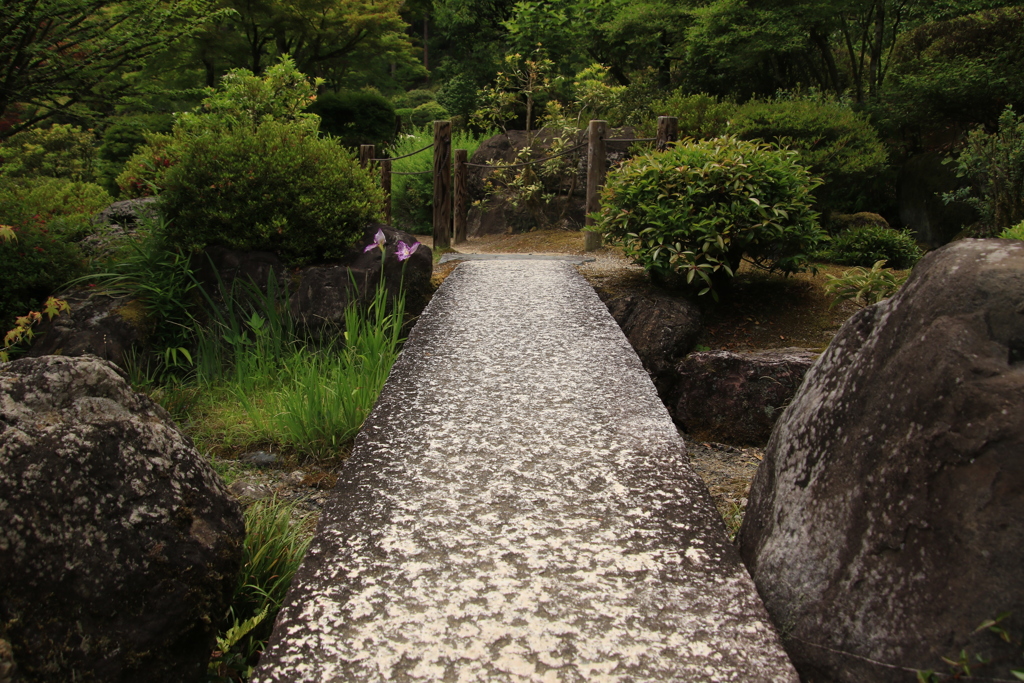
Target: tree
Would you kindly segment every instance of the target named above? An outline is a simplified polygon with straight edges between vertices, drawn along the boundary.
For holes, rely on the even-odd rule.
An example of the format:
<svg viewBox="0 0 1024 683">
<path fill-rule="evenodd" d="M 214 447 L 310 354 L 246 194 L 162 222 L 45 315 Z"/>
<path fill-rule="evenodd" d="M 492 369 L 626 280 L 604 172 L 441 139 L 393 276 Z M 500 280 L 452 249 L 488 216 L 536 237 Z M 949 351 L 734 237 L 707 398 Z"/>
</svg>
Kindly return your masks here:
<svg viewBox="0 0 1024 683">
<path fill-rule="evenodd" d="M 138 90 L 137 80 L 132 78 L 152 56 L 167 49 L 183 38 L 198 33 L 208 21 L 225 13 L 212 10 L 208 0 L 5 0 L 0 19 L 0 120 L 7 120 L 11 125 L 0 128 L 0 140 L 59 115 L 64 118 L 87 117 L 92 109 L 108 109 L 116 101 Z"/>
<path fill-rule="evenodd" d="M 197 55 L 207 68 L 207 85 L 214 85 L 217 75 L 230 68 L 244 68 L 256 74 L 263 73 L 267 66 L 283 55 L 290 55 L 303 73 L 324 79 L 330 88 L 359 87 L 389 72 L 392 63 L 419 68 L 415 50 L 406 32 L 408 26 L 400 14 L 402 0 L 220 0 L 233 13 L 196 40 Z M 374 75 L 353 79 L 354 75 L 367 73 Z"/>
</svg>

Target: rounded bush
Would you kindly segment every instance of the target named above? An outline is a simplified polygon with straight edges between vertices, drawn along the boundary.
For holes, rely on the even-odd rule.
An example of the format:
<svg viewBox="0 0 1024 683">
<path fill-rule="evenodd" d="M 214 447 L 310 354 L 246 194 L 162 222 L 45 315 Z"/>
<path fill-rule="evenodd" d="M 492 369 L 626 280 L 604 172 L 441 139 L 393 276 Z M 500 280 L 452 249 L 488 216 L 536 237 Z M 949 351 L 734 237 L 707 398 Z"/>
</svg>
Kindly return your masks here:
<svg viewBox="0 0 1024 683">
<path fill-rule="evenodd" d="M 374 92 L 350 92 L 326 93 L 317 97 L 316 101 L 308 107 L 307 111 L 320 117 L 320 132 L 339 138 L 344 145 L 353 146 L 364 144 L 382 145 L 393 141 L 396 129 L 396 119 L 395 108 L 384 96 Z"/>
<path fill-rule="evenodd" d="M 134 116 L 119 119 L 109 126 L 103 134 L 101 144 L 98 150 L 97 167 L 104 186 L 108 189 L 116 189 L 116 178 L 124 168 L 126 162 L 135 154 L 136 150 L 147 142 L 146 134 L 153 131 L 170 132 L 173 122 L 170 116 Z"/>
<path fill-rule="evenodd" d="M 391 99 L 396 108 L 415 108 L 419 106 L 435 100 L 436 96 L 434 92 L 426 89 L 415 89 L 396 96 Z"/>
<path fill-rule="evenodd" d="M 822 253 L 823 259 L 836 264 L 871 268 L 878 260 L 886 260 L 888 268 L 905 269 L 912 267 L 922 256 L 922 252 L 909 231 L 902 231 L 877 225 L 866 225 L 853 228 L 833 238 L 827 250 Z"/>
<path fill-rule="evenodd" d="M 761 143 L 725 137 L 704 141 L 685 140 L 666 151 L 635 157 L 610 174 L 602 193 L 602 205 L 596 227 L 613 240 L 622 243 L 628 256 L 659 278 L 669 283 L 681 276 L 688 285 L 703 285 L 702 294 L 712 290 L 734 273 L 744 255 L 759 266 L 788 273 L 802 270 L 819 242 L 825 238 L 812 207 L 812 191 L 818 183 L 795 158 L 795 154 Z"/>
<path fill-rule="evenodd" d="M 370 223 L 379 218 L 384 196 L 369 171 L 360 168 L 351 151 L 344 149 L 335 140 L 319 138 L 315 131 L 283 122 L 267 121 L 255 128 L 244 126 L 216 135 L 197 136 L 181 149 L 178 161 L 167 169 L 159 207 L 171 224 L 165 228 L 171 242 L 195 250 L 214 244 L 234 249 L 274 251 L 292 265 L 340 257 Z"/>
<path fill-rule="evenodd" d="M 787 147 L 798 153 L 800 162 L 809 168 L 810 172 L 824 181 L 814 194 L 822 210 L 835 210 L 847 213 L 871 208 L 870 203 L 878 176 L 885 168 L 887 155 L 884 145 L 866 117 L 853 111 L 844 104 L 827 100 L 805 99 L 751 101 L 737 109 L 729 129 L 732 134 L 747 140 L 757 139 Z"/>
<path fill-rule="evenodd" d="M 441 105 L 436 102 L 431 101 L 424 104 L 420 105 L 413 109 L 409 116 L 413 126 L 418 128 L 429 125 L 434 121 L 443 120 L 447 120 L 450 116 L 447 110 Z"/>
<path fill-rule="evenodd" d="M 669 115 L 677 118 L 680 136 L 705 139 L 719 136 L 727 131 L 731 119 L 735 114 L 737 107 L 735 103 L 705 94 L 688 94 L 678 89 L 667 97 L 653 103 L 652 110 L 658 115 Z"/>
<path fill-rule="evenodd" d="M 0 178 L 0 222 L 18 227 L 44 227 L 58 217 L 71 217 L 87 222 L 113 201 L 110 195 L 100 186 L 92 183 L 52 177 L 36 177 L 32 178 Z"/>
</svg>

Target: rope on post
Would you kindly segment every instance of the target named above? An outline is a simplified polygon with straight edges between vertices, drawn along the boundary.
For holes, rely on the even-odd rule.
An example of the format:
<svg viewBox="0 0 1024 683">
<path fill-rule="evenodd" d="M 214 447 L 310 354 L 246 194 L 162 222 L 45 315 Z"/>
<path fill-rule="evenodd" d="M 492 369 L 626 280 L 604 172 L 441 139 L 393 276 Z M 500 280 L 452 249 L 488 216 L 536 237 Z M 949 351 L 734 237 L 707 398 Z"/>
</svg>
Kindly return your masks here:
<svg viewBox="0 0 1024 683">
<path fill-rule="evenodd" d="M 497 170 L 501 170 L 525 167 L 535 164 L 544 162 L 570 154 L 586 146 L 586 143 L 581 143 L 569 149 L 546 157 L 516 164 L 506 165 L 477 164 L 473 163 L 467 163 L 467 167 L 483 168 Z"/>
<path fill-rule="evenodd" d="M 431 143 L 424 147 L 417 150 L 401 156 L 395 157 L 386 157 L 393 161 L 410 157 L 432 148 L 434 143 Z M 371 161 L 381 161 L 382 159 L 375 158 Z"/>
<path fill-rule="evenodd" d="M 433 204 L 433 243 L 435 249 L 442 249 L 450 247 L 451 241 L 451 121 L 434 121 L 434 157 L 433 161 L 434 181 Z"/>
<path fill-rule="evenodd" d="M 467 164 L 468 152 L 464 149 L 456 149 L 455 153 L 454 178 L 454 212 L 453 216 L 454 228 L 454 239 L 456 245 L 467 241 L 468 203 L 468 173 Z"/>
<path fill-rule="evenodd" d="M 599 191 L 605 180 L 607 159 L 605 141 L 605 136 L 607 129 L 607 122 L 599 120 L 591 120 L 588 129 L 588 153 L 587 176 L 586 205 L 586 227 L 592 227 L 596 221 L 590 216 L 600 210 Z M 584 251 L 593 251 L 601 247 L 602 233 L 584 230 Z"/>
</svg>

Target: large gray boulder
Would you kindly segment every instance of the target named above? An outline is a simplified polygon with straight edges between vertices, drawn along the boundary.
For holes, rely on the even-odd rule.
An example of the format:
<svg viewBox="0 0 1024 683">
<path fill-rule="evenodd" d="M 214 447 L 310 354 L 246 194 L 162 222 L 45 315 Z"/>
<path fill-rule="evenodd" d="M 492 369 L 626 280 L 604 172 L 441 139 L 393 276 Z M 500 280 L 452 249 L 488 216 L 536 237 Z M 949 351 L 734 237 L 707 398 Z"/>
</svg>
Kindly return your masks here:
<svg viewBox="0 0 1024 683">
<path fill-rule="evenodd" d="M 721 441 L 726 443 L 762 446 L 767 442 L 775 424 L 799 387 L 805 374 L 819 355 L 806 349 L 789 348 L 747 353 L 737 353 L 721 350 L 691 353 L 674 366 L 675 384 L 672 397 L 667 404 L 674 419 L 691 439 L 702 441 Z"/>
<path fill-rule="evenodd" d="M 636 352 L 655 385 L 662 400 L 667 402 L 674 392 L 676 384 L 675 363 L 693 349 L 703 329 L 700 311 L 697 306 L 686 300 L 656 295 L 637 294 L 633 293 L 616 297 L 606 302 L 606 306 Z"/>
<path fill-rule="evenodd" d="M 918 264 L 908 282 L 894 298 L 863 310 L 849 320 L 814 367 L 776 427 L 754 481 L 740 539 L 744 559 L 798 669 L 807 681 L 914 681 L 914 670 L 950 671 L 941 656 L 957 659 L 962 649 L 971 657 L 972 671 L 989 679 L 1013 679 L 1009 669 L 1021 667 L 1019 646 L 1007 644 L 986 630 L 974 632 L 981 622 L 1011 612 L 1001 626 L 1019 639 L 1024 625 L 1024 241 L 963 240 L 933 252 Z M 988 666 L 976 668 L 975 654 L 993 658 Z"/>
<path fill-rule="evenodd" d="M 17 680 L 60 681 L 164 681 L 178 683 L 203 680 L 219 620 L 224 616 L 239 566 L 244 525 L 241 512 L 216 475 L 161 407 L 130 389 L 121 370 L 100 358 L 46 356 L 0 364 L 0 564 L 0 639 L 11 643 Z"/>
</svg>

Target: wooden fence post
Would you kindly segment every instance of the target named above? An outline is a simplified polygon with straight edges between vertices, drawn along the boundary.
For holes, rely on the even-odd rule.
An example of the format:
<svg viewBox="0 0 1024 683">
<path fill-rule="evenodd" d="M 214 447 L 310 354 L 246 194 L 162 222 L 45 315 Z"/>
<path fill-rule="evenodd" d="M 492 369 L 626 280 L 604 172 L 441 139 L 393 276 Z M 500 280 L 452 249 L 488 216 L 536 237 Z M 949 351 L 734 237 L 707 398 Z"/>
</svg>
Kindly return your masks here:
<svg viewBox="0 0 1024 683">
<path fill-rule="evenodd" d="M 664 116 L 658 116 L 657 137 L 655 147 L 656 151 L 662 152 L 666 150 L 670 142 L 675 142 L 678 138 L 678 120 L 676 117 Z"/>
<path fill-rule="evenodd" d="M 588 131 L 588 156 L 586 202 L 586 226 L 590 228 L 595 222 L 589 215 L 598 211 L 600 207 L 599 192 L 605 181 L 607 160 L 605 139 L 607 127 L 606 121 L 596 120 L 590 120 Z M 602 233 L 584 230 L 584 251 L 593 251 L 601 247 L 602 241 Z"/>
<path fill-rule="evenodd" d="M 360 145 L 359 154 L 359 163 L 362 168 L 366 168 L 370 165 L 371 161 L 375 156 L 375 146 L 371 144 Z"/>
<path fill-rule="evenodd" d="M 385 196 L 384 209 L 384 223 L 390 225 L 392 220 L 392 183 L 391 176 L 392 162 L 390 158 L 385 158 L 380 161 L 381 185 Z"/>
<path fill-rule="evenodd" d="M 434 249 L 442 249 L 450 247 L 451 241 L 451 121 L 434 121 L 434 143 L 433 147 L 434 159 L 433 168 L 434 180 L 433 203 L 433 233 Z"/>
<path fill-rule="evenodd" d="M 468 189 L 468 169 L 467 165 L 468 159 L 468 152 L 464 149 L 456 149 L 455 153 L 454 178 L 454 212 L 453 216 L 454 228 L 454 244 L 461 244 L 467 240 Z"/>
</svg>

